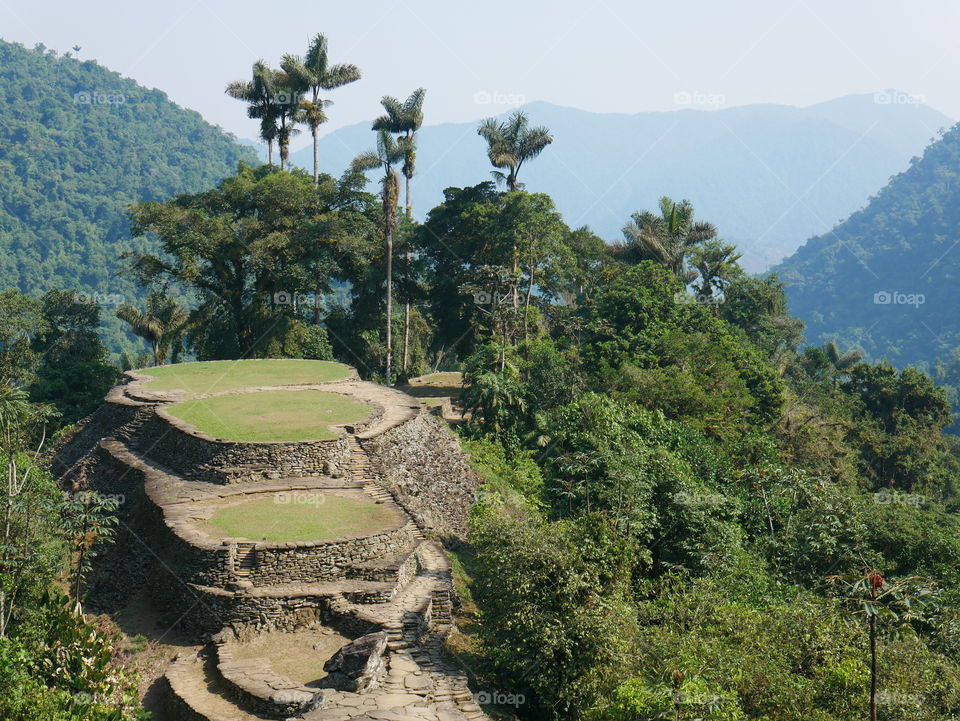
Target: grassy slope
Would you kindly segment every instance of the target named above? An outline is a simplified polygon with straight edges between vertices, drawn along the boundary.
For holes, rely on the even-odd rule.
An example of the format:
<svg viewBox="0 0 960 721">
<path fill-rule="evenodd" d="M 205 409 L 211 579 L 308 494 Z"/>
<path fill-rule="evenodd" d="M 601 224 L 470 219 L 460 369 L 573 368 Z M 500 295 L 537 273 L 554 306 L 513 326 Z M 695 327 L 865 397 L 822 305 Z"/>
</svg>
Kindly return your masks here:
<svg viewBox="0 0 960 721">
<path fill-rule="evenodd" d="M 393 510 L 371 500 L 347 498 L 319 493 L 285 493 L 253 496 L 217 511 L 211 519 L 202 525 L 204 531 L 211 534 L 268 542 L 315 541 L 351 536 L 372 534 L 396 523 L 399 519 Z"/>
<path fill-rule="evenodd" d="M 337 436 L 329 427 L 336 424 L 358 422 L 370 415 L 372 408 L 367 404 L 336 394 L 313 390 L 276 390 L 216 396 L 207 398 L 190 400 L 170 406 L 168 410 L 171 414 L 210 436 L 230 441 L 247 442 L 300 441 L 333 439 Z"/>
<path fill-rule="evenodd" d="M 256 386 L 266 386 L 314 384 L 346 378 L 350 371 L 348 366 L 326 361 L 286 359 L 269 359 L 265 360 L 215 361 L 176 364 L 144 369 L 140 372 L 154 377 L 147 385 L 149 389 L 158 391 L 180 389 L 195 395 L 221 392 Z"/>
</svg>

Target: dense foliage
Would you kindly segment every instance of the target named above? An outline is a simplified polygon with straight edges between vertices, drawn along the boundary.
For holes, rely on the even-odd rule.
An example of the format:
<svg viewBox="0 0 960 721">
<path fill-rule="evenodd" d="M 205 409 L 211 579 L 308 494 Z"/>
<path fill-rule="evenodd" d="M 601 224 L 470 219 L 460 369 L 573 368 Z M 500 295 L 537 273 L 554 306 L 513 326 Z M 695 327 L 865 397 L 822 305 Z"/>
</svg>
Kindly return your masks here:
<svg viewBox="0 0 960 721">
<path fill-rule="evenodd" d="M 917 363 L 932 371 L 938 357 L 946 359 L 960 342 L 960 333 L 951 283 L 960 262 L 953 248 L 960 219 L 960 125 L 943 134 L 905 171 L 894 177 L 866 206 L 826 234 L 813 238 L 777 268 L 785 281 L 792 312 L 807 323 L 809 340 L 819 343 L 834 339 L 844 347 L 857 347 L 876 360 L 885 358 L 899 367 Z"/>
<path fill-rule="evenodd" d="M 570 229 L 548 195 L 526 191 L 517 176 L 554 138 L 522 113 L 480 125 L 497 182 L 449 188 L 421 225 L 401 209 L 401 177 L 413 177 L 424 90 L 403 101 L 384 97 L 385 115 L 374 122 L 378 150 L 360 155 L 342 176 L 287 170 L 289 139 L 297 123 L 315 130 L 324 121 L 322 91 L 360 78 L 353 65 L 329 66 L 326 39 L 317 35 L 304 58 L 285 56 L 280 71 L 258 62 L 251 79 L 227 87 L 280 150 L 281 167 L 237 165 L 236 174 L 221 180 L 224 158 L 239 158 L 227 139 L 148 92 L 126 101 L 138 88 L 89 64 L 3 44 L 3 57 L 46 80 L 61 72 L 57 94 L 23 96 L 33 123 L 13 128 L 6 164 L 32 179 L 1 206 L 17 226 L 0 238 L 37 262 L 2 265 L 11 282 L 38 292 L 54 278 L 68 286 L 32 298 L 13 288 L 0 292 L 0 454 L 8 473 L 0 494 L 0 716 L 26 721 L 134 719 L 133 685 L 113 660 L 110 640 L 75 611 L 99 548 L 112 539 L 116 522 L 110 500 L 57 488 L 38 452 L 52 423 L 70 424 L 88 413 L 116 376 L 97 333 L 104 323 L 122 322 L 151 349 L 127 364 L 249 357 L 339 358 L 388 385 L 431 369 L 463 370 L 464 442 L 482 479 L 466 542 L 458 548 L 458 587 L 474 607 L 468 646 L 478 682 L 525 720 L 815 721 L 952 719 L 960 716 L 960 515 L 960 443 L 942 432 L 950 423 L 960 359 L 945 355 L 933 379 L 917 368 L 870 362 L 844 342 L 803 347 L 803 323 L 788 314 L 785 284 L 776 276 L 752 278 L 743 271 L 738 251 L 686 201 L 662 197 L 657 212 L 638 210 L 625 220 L 622 243 L 607 245 L 587 228 Z M 922 276 L 942 303 L 946 287 L 957 128 L 839 231 L 875 244 L 877 266 L 892 262 L 901 274 L 942 253 Z M 133 133 L 155 112 L 178 138 L 151 138 L 107 163 L 88 159 L 89 176 L 23 149 L 68 138 L 63 153 L 109 150 L 116 134 Z M 95 261 L 122 248 L 129 301 L 104 314 L 79 289 L 102 289 L 108 271 Z M 865 311 L 854 302 L 870 284 L 829 240 L 820 240 L 797 257 L 841 265 L 851 280 L 840 299 L 853 318 Z M 80 220 L 89 210 L 102 225 L 78 254 Z M 931 357 L 928 347 L 893 347 L 899 362 Z M 940 305 L 929 319 L 951 344 L 949 320 Z M 382 173 L 379 199 L 363 190 L 368 170 Z M 894 314 L 886 333 L 920 331 Z M 86 93 L 69 112 L 56 102 L 66 92 Z M 135 163 L 156 185 L 128 185 Z M 300 106 L 275 100 L 293 89 L 309 96 Z M 930 231 L 931 243 L 910 250 L 918 228 Z M 118 210 L 131 200 L 131 242 Z M 99 82 L 123 95 L 101 103 Z M 33 172 L 47 160 L 63 177 Z"/>
<path fill-rule="evenodd" d="M 69 288 L 104 306 L 105 336 L 112 351 L 134 347 L 114 313 L 120 302 L 133 302 L 143 295 L 131 278 L 117 278 L 121 251 L 155 246 L 131 242 L 127 210 L 133 202 L 167 199 L 176 193 L 204 190 L 233 171 L 240 161 L 254 162 L 256 156 L 218 128 L 207 123 L 195 112 L 178 107 L 159 90 L 147 89 L 91 61 L 82 61 L 38 46 L 32 50 L 0 40 L 0 260 L 0 285 L 36 295 L 54 288 Z"/>
</svg>

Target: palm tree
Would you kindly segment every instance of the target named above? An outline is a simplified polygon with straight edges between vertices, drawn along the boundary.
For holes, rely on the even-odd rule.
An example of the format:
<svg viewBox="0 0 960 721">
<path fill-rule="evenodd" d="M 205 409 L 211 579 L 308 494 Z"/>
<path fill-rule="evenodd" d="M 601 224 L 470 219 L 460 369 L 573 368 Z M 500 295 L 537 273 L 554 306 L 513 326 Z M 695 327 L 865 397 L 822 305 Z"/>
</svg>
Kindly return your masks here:
<svg viewBox="0 0 960 721">
<path fill-rule="evenodd" d="M 234 81 L 228 84 L 225 91 L 229 96 L 247 103 L 247 115 L 252 119 L 260 119 L 260 138 L 268 145 L 268 163 L 273 165 L 273 141 L 277 139 L 275 71 L 271 70 L 262 59 L 253 63 L 251 80 Z"/>
<path fill-rule="evenodd" d="M 151 346 L 155 366 L 164 365 L 172 347 L 175 362 L 179 349 L 179 342 L 186 330 L 189 322 L 189 315 L 186 309 L 162 291 L 154 291 L 148 296 L 146 309 L 141 311 L 129 304 L 123 304 L 118 308 L 116 316 L 130 325 L 131 332 L 147 341 Z"/>
<path fill-rule="evenodd" d="M 416 133 L 421 128 L 423 120 L 423 104 L 426 90 L 418 87 L 403 103 L 390 96 L 384 96 L 380 101 L 387 113 L 374 120 L 373 130 L 385 129 L 392 133 L 402 135 L 405 140 L 401 142 L 404 152 L 402 172 L 405 178 L 405 204 L 407 216 L 411 216 L 412 210 L 410 182 L 415 172 L 416 142 Z"/>
<path fill-rule="evenodd" d="M 310 41 L 305 58 L 287 54 L 280 65 L 291 79 L 296 89 L 310 92 L 310 100 L 305 99 L 300 102 L 299 122 L 303 122 L 310 128 L 313 139 L 313 171 L 315 187 L 319 182 L 318 147 L 318 132 L 320 125 L 327 120 L 323 109 L 332 102 L 320 97 L 320 90 L 331 90 L 361 79 L 361 72 L 355 65 L 347 64 L 329 65 L 327 38 L 322 34 L 318 34 Z"/>
<path fill-rule="evenodd" d="M 622 231 L 626 242 L 615 244 L 610 249 L 611 254 L 624 261 L 634 263 L 650 259 L 669 269 L 677 277 L 688 283 L 697 277 L 697 271 L 688 271 L 686 262 L 688 254 L 696 246 L 717 236 L 717 229 L 711 223 L 694 220 L 694 210 L 692 204 L 685 199 L 677 203 L 667 196 L 660 198 L 660 215 L 647 211 L 632 213 L 630 222 L 623 227 Z"/>
<path fill-rule="evenodd" d="M 835 370 L 840 373 L 847 373 L 856 365 L 862 361 L 863 355 L 861 351 L 855 349 L 842 353 L 836 341 L 829 341 L 823 345 L 823 349 L 827 358 Z"/>
<path fill-rule="evenodd" d="M 737 252 L 736 246 L 715 238 L 713 238 L 697 245 L 689 255 L 689 263 L 699 276 L 699 280 L 694 287 L 701 301 L 716 300 L 718 292 L 723 294 L 731 283 L 743 275 L 743 270 L 739 263 L 742 253 Z"/>
<path fill-rule="evenodd" d="M 527 115 L 518 109 L 504 121 L 498 121 L 494 118 L 485 119 L 478 128 L 478 134 L 485 139 L 488 145 L 488 156 L 492 165 L 500 170 L 492 172 L 497 182 L 505 182 L 509 191 L 513 191 L 521 187 L 517 179 L 518 174 L 523 163 L 538 156 L 546 146 L 553 142 L 553 138 L 548 129 L 542 126 L 530 128 Z"/>
<path fill-rule="evenodd" d="M 386 253 L 386 383 L 392 385 L 392 310 L 393 299 L 392 285 L 393 281 L 392 264 L 394 230 L 396 226 L 396 213 L 399 196 L 399 178 L 394 166 L 404 160 L 405 155 L 404 148 L 393 137 L 389 131 L 381 128 L 378 132 L 376 152 L 368 152 L 356 157 L 352 163 L 351 170 L 360 172 L 378 167 L 383 169 L 384 176 L 381 182 Z"/>
<path fill-rule="evenodd" d="M 384 130 L 401 135 L 398 142 L 404 153 L 402 172 L 405 178 L 405 209 L 408 220 L 412 218 L 411 180 L 415 172 L 416 146 L 416 134 L 423 122 L 423 103 L 426 90 L 418 87 L 403 103 L 390 96 L 384 96 L 381 101 L 386 113 L 375 120 L 373 124 L 373 130 Z M 411 306 L 408 297 L 405 301 L 404 308 L 402 372 L 406 376 L 409 362 L 409 343 Z M 405 266 L 408 277 L 411 264 L 411 256 L 408 243 L 405 253 Z"/>
<path fill-rule="evenodd" d="M 288 168 L 289 148 L 290 139 L 301 132 L 294 126 L 301 114 L 299 99 L 299 92 L 295 86 L 295 80 L 282 70 L 273 70 L 272 84 L 275 90 L 273 106 L 276 123 L 276 137 L 279 150 L 281 171 Z"/>
</svg>

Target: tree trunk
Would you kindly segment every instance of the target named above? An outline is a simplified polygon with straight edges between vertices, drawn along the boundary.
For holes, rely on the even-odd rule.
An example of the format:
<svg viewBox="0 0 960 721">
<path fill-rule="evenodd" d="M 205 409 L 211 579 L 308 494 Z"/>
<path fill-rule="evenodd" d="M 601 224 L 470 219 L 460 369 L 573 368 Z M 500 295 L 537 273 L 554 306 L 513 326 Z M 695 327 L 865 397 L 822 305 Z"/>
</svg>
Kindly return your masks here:
<svg viewBox="0 0 960 721">
<path fill-rule="evenodd" d="M 386 385 L 392 385 L 392 307 L 393 303 L 392 292 L 392 263 L 393 241 L 393 229 L 389 218 L 388 217 L 386 231 L 386 351 Z"/>
<path fill-rule="evenodd" d="M 524 316 L 524 342 L 528 341 L 529 337 L 528 331 L 529 311 L 535 270 L 532 264 L 530 268 L 529 278 L 527 291 L 525 299 Z"/>
<path fill-rule="evenodd" d="M 268 151 L 268 164 L 272 166 L 273 164 L 273 143 L 272 139 L 267 141 Z"/>
<path fill-rule="evenodd" d="M 403 345 L 402 368 L 402 372 L 405 378 L 407 376 L 409 364 L 409 346 L 411 307 L 410 300 L 406 298 L 404 308 Z M 412 219 L 411 188 L 410 182 L 411 178 L 405 175 L 405 208 L 408 221 Z M 411 255 L 408 246 L 405 252 L 405 277 L 409 290 Z"/>
<path fill-rule="evenodd" d="M 318 149 L 318 126 L 312 126 L 311 130 L 313 138 L 313 168 L 314 188 L 318 187 L 319 183 Z"/>
<path fill-rule="evenodd" d="M 411 304 L 407 301 L 404 308 L 403 348 L 402 371 L 405 378 L 408 372 L 409 360 L 409 340 L 410 330 Z"/>
<path fill-rule="evenodd" d="M 870 617 L 870 642 L 871 664 L 870 695 L 870 721 L 877 721 L 877 651 L 876 647 L 877 617 L 873 613 Z"/>
<path fill-rule="evenodd" d="M 514 244 L 512 254 L 512 269 L 511 273 L 512 301 L 513 308 L 516 309 L 519 307 L 518 271 L 518 255 L 516 246 Z"/>
</svg>

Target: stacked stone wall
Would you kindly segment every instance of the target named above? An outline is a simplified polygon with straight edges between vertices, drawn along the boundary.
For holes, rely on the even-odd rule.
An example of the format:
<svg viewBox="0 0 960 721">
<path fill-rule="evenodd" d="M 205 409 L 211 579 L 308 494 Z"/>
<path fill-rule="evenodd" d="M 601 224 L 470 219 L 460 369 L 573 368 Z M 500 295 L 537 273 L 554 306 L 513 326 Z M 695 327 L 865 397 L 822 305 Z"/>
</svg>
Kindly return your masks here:
<svg viewBox="0 0 960 721">
<path fill-rule="evenodd" d="M 284 477 L 323 476 L 339 477 L 345 474 L 349 457 L 349 448 L 346 438 L 322 441 L 261 443 L 229 442 L 211 439 L 192 431 L 161 410 L 140 429 L 134 444 L 144 456 L 166 467 L 185 478 L 223 484 Z"/>
<path fill-rule="evenodd" d="M 442 422 L 424 411 L 413 418 L 361 442 L 387 487 L 422 528 L 445 540 L 454 541 L 466 537 L 467 519 L 480 479 L 467 462 L 457 440 Z"/>
</svg>

